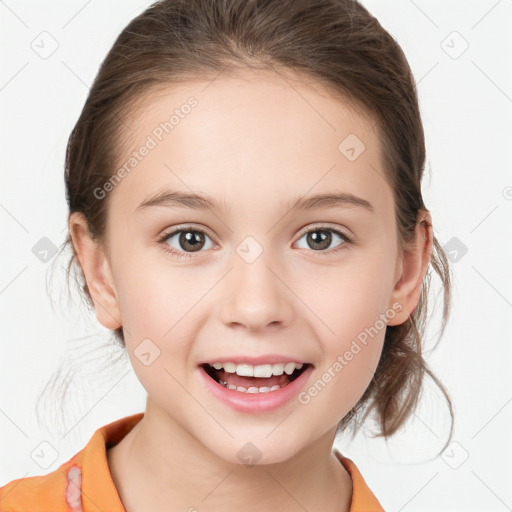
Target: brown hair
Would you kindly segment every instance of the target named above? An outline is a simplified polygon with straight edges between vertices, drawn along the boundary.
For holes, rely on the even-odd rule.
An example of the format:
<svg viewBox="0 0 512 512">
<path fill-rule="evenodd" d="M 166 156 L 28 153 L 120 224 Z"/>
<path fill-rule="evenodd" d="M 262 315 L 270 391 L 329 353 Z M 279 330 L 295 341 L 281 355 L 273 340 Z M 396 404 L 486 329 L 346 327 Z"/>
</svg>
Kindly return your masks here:
<svg viewBox="0 0 512 512">
<path fill-rule="evenodd" d="M 97 240 L 104 241 L 109 196 L 99 202 L 92 192 L 108 181 L 119 163 L 119 151 L 128 134 L 125 122 L 130 111 L 151 90 L 171 84 L 217 76 L 220 72 L 235 73 L 243 68 L 290 71 L 321 84 L 370 115 L 377 126 L 382 146 L 386 178 L 394 193 L 398 240 L 402 249 L 414 241 L 418 210 L 426 209 L 420 192 L 425 160 L 425 142 L 414 78 L 403 51 L 394 39 L 362 5 L 352 0 L 162 0 L 154 4 L 128 24 L 119 36 L 100 67 L 80 116 L 69 138 L 66 155 L 65 181 L 69 213 L 82 212 L 88 223 L 90 234 Z M 403 425 L 417 404 L 425 374 L 429 375 L 439 387 L 446 398 L 452 420 L 449 438 L 453 432 L 453 412 L 450 399 L 444 388 L 428 367 L 422 355 L 422 347 L 427 315 L 427 301 L 432 270 L 440 277 L 444 291 L 441 338 L 449 315 L 451 282 L 449 265 L 444 251 L 434 235 L 432 257 L 424 281 L 419 303 L 407 321 L 400 325 L 387 327 L 382 354 L 376 371 L 363 396 L 339 424 L 337 433 L 351 425 L 355 432 L 372 410 L 377 415 L 380 431 L 377 435 L 390 436 Z M 69 233 L 65 245 L 70 244 L 73 250 L 67 272 L 77 258 Z M 123 328 L 114 331 L 115 339 L 124 347 Z M 93 304 L 82 274 L 82 284 L 88 303 Z"/>
</svg>

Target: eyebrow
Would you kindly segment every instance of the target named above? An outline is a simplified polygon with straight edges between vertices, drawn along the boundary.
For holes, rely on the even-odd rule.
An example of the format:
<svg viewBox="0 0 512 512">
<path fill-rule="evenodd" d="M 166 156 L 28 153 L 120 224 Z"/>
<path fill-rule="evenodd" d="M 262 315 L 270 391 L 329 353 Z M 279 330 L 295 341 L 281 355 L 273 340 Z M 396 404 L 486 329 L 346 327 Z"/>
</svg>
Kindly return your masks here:
<svg viewBox="0 0 512 512">
<path fill-rule="evenodd" d="M 136 208 L 135 212 L 141 211 L 153 206 L 174 207 L 183 207 L 193 209 L 223 211 L 227 209 L 224 200 L 220 205 L 212 198 L 205 194 L 192 194 L 183 192 L 167 190 L 163 190 L 147 198 Z M 351 193 L 345 192 L 335 192 L 331 193 L 318 194 L 310 196 L 300 196 L 294 201 L 290 201 L 287 205 L 289 211 L 298 211 L 326 207 L 361 207 L 372 213 L 375 211 L 373 206 L 370 202 Z"/>
</svg>

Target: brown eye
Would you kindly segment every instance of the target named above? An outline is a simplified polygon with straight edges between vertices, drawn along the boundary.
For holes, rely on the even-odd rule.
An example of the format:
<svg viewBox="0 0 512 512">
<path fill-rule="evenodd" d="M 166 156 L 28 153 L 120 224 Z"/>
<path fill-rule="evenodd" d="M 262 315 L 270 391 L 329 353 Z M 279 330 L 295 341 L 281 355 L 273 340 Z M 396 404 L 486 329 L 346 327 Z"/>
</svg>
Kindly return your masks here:
<svg viewBox="0 0 512 512">
<path fill-rule="evenodd" d="M 196 231 L 182 231 L 178 238 L 178 242 L 181 248 L 187 251 L 192 251 L 194 252 L 200 250 L 204 243 L 205 238 L 203 233 Z"/>
<path fill-rule="evenodd" d="M 212 247 L 213 245 L 209 236 L 203 231 L 193 228 L 182 228 L 164 236 L 160 241 L 164 246 L 165 250 L 179 258 L 189 256 L 190 253 L 199 252 L 206 247 L 207 249 Z M 209 247 L 207 241 L 210 240 L 211 245 Z"/>
<path fill-rule="evenodd" d="M 335 239 L 340 239 L 342 243 L 338 243 L 337 247 L 343 246 L 352 241 L 349 238 L 341 232 L 332 228 L 316 227 L 317 228 L 310 229 L 301 237 L 306 239 L 307 248 L 313 249 L 315 251 L 325 251 L 330 248 L 331 244 L 337 240 Z"/>
<path fill-rule="evenodd" d="M 330 246 L 332 239 L 332 235 L 330 232 L 323 230 L 316 230 L 307 233 L 306 238 L 307 236 L 307 242 L 313 249 L 318 250 L 322 250 L 326 249 Z"/>
</svg>

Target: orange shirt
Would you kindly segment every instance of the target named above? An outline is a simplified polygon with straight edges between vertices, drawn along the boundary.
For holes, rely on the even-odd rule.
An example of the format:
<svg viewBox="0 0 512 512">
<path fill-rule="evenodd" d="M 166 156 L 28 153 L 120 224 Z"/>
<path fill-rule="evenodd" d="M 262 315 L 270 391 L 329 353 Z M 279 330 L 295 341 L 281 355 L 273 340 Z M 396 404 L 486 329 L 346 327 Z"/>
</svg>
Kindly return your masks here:
<svg viewBox="0 0 512 512">
<path fill-rule="evenodd" d="M 0 488 L 0 512 L 92 512 L 126 512 L 112 478 L 107 461 L 107 449 L 116 444 L 142 419 L 144 413 L 138 413 L 120 419 L 97 429 L 84 448 L 54 471 L 44 475 L 15 479 Z M 353 492 L 350 512 L 384 512 L 384 510 L 366 484 L 355 464 L 336 450 L 334 452 L 350 475 L 353 482 Z"/>
</svg>

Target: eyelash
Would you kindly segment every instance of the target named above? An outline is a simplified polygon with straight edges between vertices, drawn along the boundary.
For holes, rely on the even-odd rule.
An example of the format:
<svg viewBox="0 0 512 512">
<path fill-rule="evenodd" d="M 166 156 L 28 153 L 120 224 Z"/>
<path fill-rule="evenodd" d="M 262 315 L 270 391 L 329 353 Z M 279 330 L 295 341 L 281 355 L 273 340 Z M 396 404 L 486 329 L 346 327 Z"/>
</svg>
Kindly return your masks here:
<svg viewBox="0 0 512 512">
<path fill-rule="evenodd" d="M 172 258 L 179 259 L 190 259 L 193 255 L 193 253 L 189 253 L 178 251 L 170 247 L 166 242 L 176 234 L 189 231 L 196 232 L 209 236 L 205 231 L 191 226 L 185 226 L 168 233 L 164 234 L 157 242 L 163 246 L 164 251 L 170 254 Z M 336 229 L 325 226 L 316 226 L 306 230 L 299 238 L 299 240 L 309 233 L 316 231 L 331 231 L 339 236 L 345 241 L 335 249 L 328 251 L 315 251 L 315 252 L 332 254 L 344 249 L 347 244 L 352 244 L 353 240 L 344 233 Z M 196 251 L 200 253 L 204 251 Z"/>
</svg>

